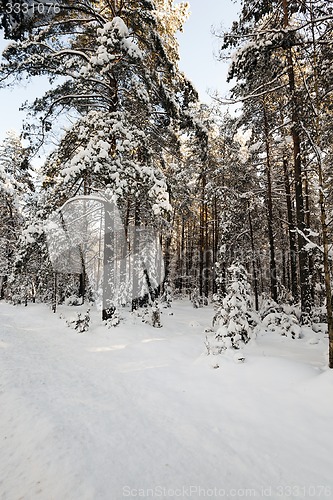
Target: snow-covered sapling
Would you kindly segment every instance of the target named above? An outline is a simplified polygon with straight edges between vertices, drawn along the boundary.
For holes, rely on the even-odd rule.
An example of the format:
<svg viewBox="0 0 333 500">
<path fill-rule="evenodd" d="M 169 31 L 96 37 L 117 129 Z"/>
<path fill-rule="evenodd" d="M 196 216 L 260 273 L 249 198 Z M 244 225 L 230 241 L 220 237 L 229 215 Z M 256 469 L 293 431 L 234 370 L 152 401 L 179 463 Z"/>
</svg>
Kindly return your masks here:
<svg viewBox="0 0 333 500">
<path fill-rule="evenodd" d="M 165 283 L 164 286 L 164 291 L 162 295 L 160 300 L 162 305 L 163 305 L 163 308 L 170 308 L 172 303 L 172 289 L 170 284 L 169 283 Z"/>
<path fill-rule="evenodd" d="M 208 301 L 207 297 L 203 296 L 200 296 L 198 289 L 197 288 L 192 292 L 191 297 L 191 301 L 193 305 L 194 308 L 200 308 L 208 305 Z"/>
<path fill-rule="evenodd" d="M 228 349 L 238 350 L 249 341 L 253 334 L 253 330 L 258 322 L 253 306 L 250 283 L 249 285 L 246 269 L 241 264 L 233 264 L 227 270 L 228 276 L 227 293 L 220 303 L 213 319 L 214 333 L 207 334 L 205 344 L 209 354 L 219 354 Z"/>
<path fill-rule="evenodd" d="M 116 309 L 111 316 L 111 317 L 104 321 L 104 324 L 109 328 L 115 327 L 119 325 L 121 317 L 120 319 L 120 316 L 118 310 Z"/>
<path fill-rule="evenodd" d="M 161 313 L 158 301 L 157 300 L 152 303 L 148 304 L 144 307 L 136 311 L 136 315 L 141 318 L 141 321 L 150 325 L 156 328 L 160 328 L 163 326 L 161 322 Z"/>
<path fill-rule="evenodd" d="M 90 317 L 90 310 L 88 309 L 85 314 L 83 318 L 81 314 L 82 313 L 78 313 L 76 318 L 71 320 L 68 320 L 67 323 L 68 326 L 76 330 L 80 333 L 82 333 L 89 330 L 90 322 L 91 318 Z"/>
<path fill-rule="evenodd" d="M 157 302 L 156 300 L 152 307 L 152 326 L 156 328 L 158 328 L 162 327 L 160 315 L 160 310 Z"/>
<path fill-rule="evenodd" d="M 283 336 L 289 336 L 294 339 L 297 338 L 301 338 L 301 328 L 295 310 L 289 306 L 284 306 L 276 303 L 272 300 L 267 300 L 263 305 L 261 312 L 262 325 L 266 331 L 272 331 L 278 333 Z M 284 310 L 288 307 L 288 310 Z"/>
</svg>

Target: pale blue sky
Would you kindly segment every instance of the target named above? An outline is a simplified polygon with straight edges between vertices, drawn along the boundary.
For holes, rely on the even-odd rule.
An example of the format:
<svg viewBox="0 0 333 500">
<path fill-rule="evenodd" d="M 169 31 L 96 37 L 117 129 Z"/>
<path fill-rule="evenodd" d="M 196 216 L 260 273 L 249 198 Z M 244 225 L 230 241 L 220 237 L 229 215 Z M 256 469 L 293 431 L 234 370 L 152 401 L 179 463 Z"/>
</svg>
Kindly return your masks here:
<svg viewBox="0 0 333 500">
<path fill-rule="evenodd" d="M 219 45 L 221 41 L 211 33 L 213 26 L 217 31 L 221 25 L 225 28 L 229 28 L 233 21 L 237 19 L 240 0 L 236 3 L 231 0 L 188 0 L 190 4 L 190 10 L 191 14 L 189 19 L 184 26 L 184 32 L 179 35 L 181 61 L 180 62 L 180 68 L 193 83 L 199 93 L 201 100 L 205 102 L 211 102 L 207 90 L 218 90 L 223 93 L 227 90 L 226 75 L 227 75 L 228 65 L 217 60 L 215 56 L 217 54 Z"/>
<path fill-rule="evenodd" d="M 189 0 L 191 15 L 184 28 L 184 33 L 179 35 L 181 61 L 180 68 L 194 84 L 198 91 L 202 101 L 209 102 L 207 89 L 218 90 L 225 92 L 227 88 L 225 80 L 226 80 L 227 65 L 217 61 L 214 56 L 214 50 L 216 53 L 218 46 L 218 41 L 211 33 L 212 26 L 219 27 L 222 23 L 224 27 L 229 27 L 237 17 L 237 8 L 232 0 Z M 20 133 L 24 113 L 19 111 L 21 104 L 27 100 L 32 100 L 43 91 L 43 87 L 36 78 L 24 87 L 23 85 L 17 86 L 12 89 L 0 89 L 1 114 L 0 119 L 0 141 L 2 141 L 7 130 L 13 129 Z M 9 43 L 3 40 L 0 31 L 0 52 Z"/>
</svg>

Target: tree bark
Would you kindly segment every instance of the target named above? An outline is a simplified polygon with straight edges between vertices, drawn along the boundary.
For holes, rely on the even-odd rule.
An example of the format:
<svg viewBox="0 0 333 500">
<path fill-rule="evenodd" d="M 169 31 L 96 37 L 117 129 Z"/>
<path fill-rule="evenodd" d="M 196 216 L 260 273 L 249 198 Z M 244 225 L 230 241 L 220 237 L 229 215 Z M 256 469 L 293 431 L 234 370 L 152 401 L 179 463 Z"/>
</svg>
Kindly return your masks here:
<svg viewBox="0 0 333 500">
<path fill-rule="evenodd" d="M 252 258 L 253 280 L 254 287 L 255 303 L 255 308 L 257 312 L 259 310 L 259 306 L 258 281 L 256 265 L 255 248 L 254 241 L 253 228 L 251 215 L 250 208 L 250 204 L 248 201 L 248 215 L 249 223 L 250 235 L 252 254 Z"/>
<path fill-rule="evenodd" d="M 272 188 L 271 169 L 270 147 L 269 138 L 269 131 L 267 113 L 264 102 L 263 106 L 264 120 L 265 139 L 266 151 L 266 168 L 267 188 L 266 192 L 267 200 L 268 231 L 269 240 L 270 258 L 270 287 L 272 299 L 276 302 L 278 299 L 277 269 L 276 267 L 275 248 L 273 213 Z"/>
<path fill-rule="evenodd" d="M 203 171 L 201 178 L 202 185 L 201 188 L 200 214 L 200 226 L 199 249 L 199 296 L 202 297 L 204 293 L 204 260 L 205 244 L 204 240 L 205 232 L 205 193 L 206 177 Z"/>
<path fill-rule="evenodd" d="M 133 264 L 132 273 L 133 277 L 132 282 L 132 311 L 137 310 L 139 306 L 139 275 L 141 263 L 140 258 L 140 238 L 138 228 L 139 230 L 140 218 L 139 207 L 136 201 L 135 208 L 134 233 L 133 238 L 133 246 L 132 250 L 133 254 Z"/>
<path fill-rule="evenodd" d="M 214 195 L 213 206 L 213 222 L 212 237 L 213 259 L 213 294 L 217 293 L 216 274 L 215 267 L 216 261 L 217 263 L 218 245 L 218 240 L 219 236 L 218 231 L 218 218 L 217 199 L 216 195 Z"/>
<path fill-rule="evenodd" d="M 329 245 L 327 220 L 324 191 L 324 176 L 321 153 L 316 145 L 311 141 L 314 150 L 317 157 L 318 163 L 319 191 L 319 200 L 321 216 L 321 222 L 323 246 L 324 276 L 325 284 L 326 306 L 326 312 L 328 328 L 329 348 L 329 368 L 333 370 L 333 314 L 332 297 L 331 274 L 331 269 L 329 257 Z M 315 78 L 316 106 L 316 139 L 318 144 L 321 136 L 320 131 L 320 104 L 317 65 L 317 48 L 313 22 L 314 18 L 312 7 L 312 2 L 310 2 L 310 7 L 313 49 L 313 63 Z"/>
<path fill-rule="evenodd" d="M 289 176 L 288 167 L 288 161 L 285 157 L 283 160 L 284 180 L 286 199 L 287 210 L 288 228 L 289 239 L 290 257 L 291 290 L 292 296 L 295 302 L 297 302 L 299 297 L 298 286 L 297 263 L 297 254 L 296 233 L 296 229 L 294 221 L 291 198 L 291 193 Z"/>
<path fill-rule="evenodd" d="M 288 78 L 290 96 L 291 112 L 291 122 L 292 120 L 291 132 L 293 144 L 293 154 L 295 185 L 296 209 L 296 216 L 298 235 L 299 277 L 300 275 L 301 307 L 302 312 L 305 318 L 311 312 L 311 301 L 309 277 L 309 269 L 308 256 L 305 247 L 306 242 L 304 236 L 305 226 L 302 178 L 301 148 L 300 127 L 300 121 L 298 113 L 298 105 L 296 93 L 296 89 L 293 58 L 291 46 L 286 49 L 286 54 Z M 284 29 L 289 26 L 288 0 L 283 0 L 284 20 Z"/>
<path fill-rule="evenodd" d="M 105 202 L 104 215 L 104 241 L 103 264 L 103 295 L 102 318 L 104 322 L 112 317 L 116 309 L 114 302 L 113 291 L 114 293 L 114 222 L 113 215 L 111 212 L 111 207 Z"/>
<path fill-rule="evenodd" d="M 58 277 L 57 272 L 54 272 L 53 275 L 53 285 L 52 304 L 52 311 L 55 313 L 57 309 L 57 300 L 58 282 Z"/>
<path fill-rule="evenodd" d="M 309 189 L 308 174 L 306 169 L 305 172 L 304 180 L 305 186 L 305 219 L 306 227 L 309 228 L 311 227 L 310 196 Z M 312 253 L 308 254 L 309 270 L 309 282 L 310 288 L 311 306 L 315 305 L 314 304 L 315 298 L 315 274 L 314 261 Z"/>
</svg>

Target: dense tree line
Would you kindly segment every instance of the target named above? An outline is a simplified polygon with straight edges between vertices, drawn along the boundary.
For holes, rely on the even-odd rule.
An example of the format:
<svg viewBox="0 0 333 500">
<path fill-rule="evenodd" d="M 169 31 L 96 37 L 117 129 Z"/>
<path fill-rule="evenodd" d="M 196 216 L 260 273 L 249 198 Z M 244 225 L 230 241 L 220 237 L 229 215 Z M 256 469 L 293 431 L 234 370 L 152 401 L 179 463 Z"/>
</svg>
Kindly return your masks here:
<svg viewBox="0 0 333 500">
<path fill-rule="evenodd" d="M 116 201 L 125 227 L 151 226 L 160 231 L 165 264 L 165 277 L 160 292 L 171 286 L 176 293 L 189 295 L 198 307 L 214 296 L 221 302 L 228 296 L 231 276 L 236 277 L 235 261 L 246 269 L 252 285 L 255 308 L 258 312 L 266 298 L 277 304 L 300 304 L 301 322 L 310 324 L 326 315 L 330 341 L 330 366 L 333 367 L 333 325 L 331 295 L 332 196 L 330 191 L 332 147 L 332 34 L 333 2 L 325 0 L 279 0 L 241 1 L 239 17 L 230 30 L 221 34 L 221 58 L 230 59 L 229 77 L 233 89 L 228 97 L 215 96 L 214 106 L 200 105 L 195 89 L 178 68 L 178 48 L 176 36 L 187 17 L 187 4 L 175 5 L 169 0 L 57 2 L 57 8 L 35 11 L 32 7 L 29 15 L 13 13 L 8 7 L 10 2 L 2 0 L 2 21 L 6 37 L 12 41 L 4 53 L 1 75 L 2 85 L 27 76 L 48 75 L 52 86 L 30 106 L 32 118 L 23 131 L 33 152 L 53 132 L 59 143 L 46 160 L 36 195 L 25 201 L 25 222 L 16 220 L 15 239 L 7 242 L 6 267 L 7 293 L 2 279 L 2 294 L 11 295 L 24 279 L 33 282 L 24 286 L 38 291 L 41 301 L 52 295 L 53 279 L 42 229 L 44 219 L 72 197 L 101 194 Z M 84 267 L 78 277 L 59 279 L 58 286 L 64 296 L 69 293 L 68 283 L 82 295 L 87 295 Z M 237 103 L 238 113 L 228 113 L 224 105 Z M 42 261 L 44 277 L 35 271 Z M 153 296 L 149 280 L 144 293 Z M 1 224 L 13 224 L 8 217 Z M 1 188 L 2 197 L 7 196 L 5 189 Z"/>
</svg>

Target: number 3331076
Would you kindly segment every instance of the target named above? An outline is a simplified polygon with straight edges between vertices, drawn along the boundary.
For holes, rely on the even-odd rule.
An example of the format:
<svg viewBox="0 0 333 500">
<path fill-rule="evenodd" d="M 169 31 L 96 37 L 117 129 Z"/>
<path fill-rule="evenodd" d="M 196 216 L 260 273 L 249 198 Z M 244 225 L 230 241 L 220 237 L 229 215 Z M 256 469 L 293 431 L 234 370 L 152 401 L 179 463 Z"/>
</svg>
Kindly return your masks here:
<svg viewBox="0 0 333 500">
<path fill-rule="evenodd" d="M 26 2 L 8 2 L 5 9 L 7 14 L 31 14 L 29 15 L 39 14 L 43 15 L 48 14 L 56 14 L 60 12 L 60 5 L 57 3 L 51 3 L 33 2 L 30 3 Z"/>
</svg>

